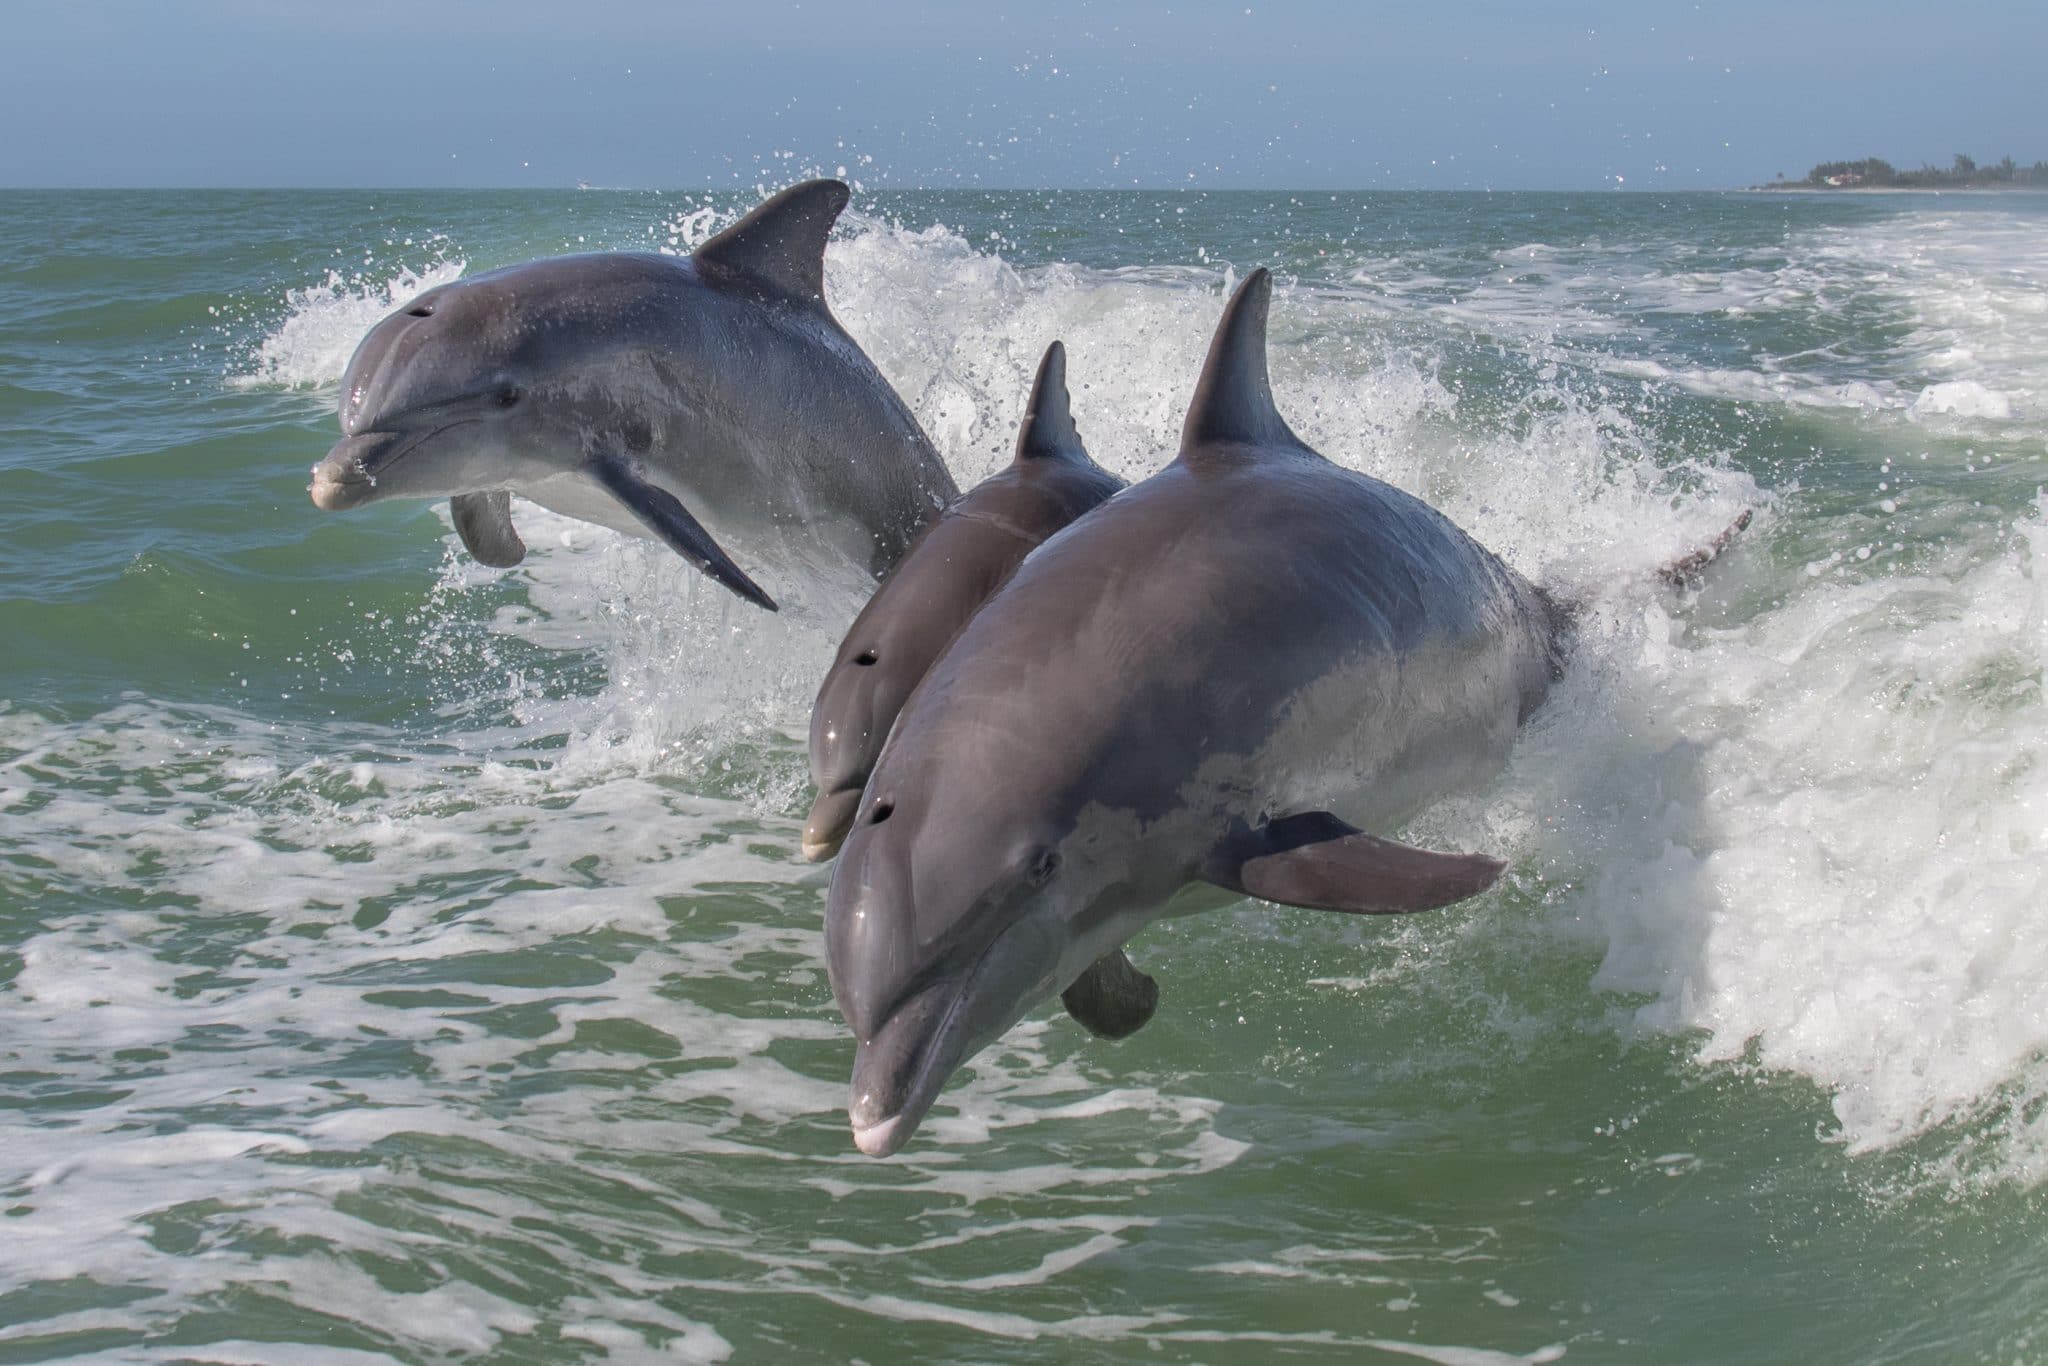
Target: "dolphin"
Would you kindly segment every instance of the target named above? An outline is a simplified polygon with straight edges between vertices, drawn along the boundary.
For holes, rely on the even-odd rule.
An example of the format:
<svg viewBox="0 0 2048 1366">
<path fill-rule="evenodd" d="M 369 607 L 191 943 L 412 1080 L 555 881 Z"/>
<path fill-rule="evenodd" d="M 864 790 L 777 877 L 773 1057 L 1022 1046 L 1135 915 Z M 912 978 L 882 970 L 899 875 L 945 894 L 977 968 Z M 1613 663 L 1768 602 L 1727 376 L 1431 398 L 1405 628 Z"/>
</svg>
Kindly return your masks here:
<svg viewBox="0 0 2048 1366">
<path fill-rule="evenodd" d="M 1053 993 L 1093 1032 L 1116 1037 L 1142 1025 L 1157 1003 L 1157 985 L 1128 961 L 1122 946 L 1151 920 L 1253 897 L 1295 906 L 1374 915 L 1442 907 L 1484 891 L 1505 866 L 1491 857 L 1413 849 L 1377 835 L 1434 798 L 1492 775 L 1561 669 L 1567 613 L 1438 512 L 1406 492 L 1329 462 L 1293 434 L 1273 403 L 1265 354 L 1271 277 L 1255 270 L 1225 307 L 1172 463 L 1045 541 L 969 621 L 905 703 L 870 778 L 830 883 L 825 930 L 831 988 L 856 1041 L 849 1109 L 856 1146 L 881 1157 L 906 1143 L 954 1070 Z"/>
<path fill-rule="evenodd" d="M 1123 488 L 1125 482 L 1092 463 L 1071 418 L 1063 345 L 1055 340 L 1044 355 L 1031 391 L 1012 463 L 962 496 L 926 529 L 851 625 L 816 696 L 809 737 L 810 770 L 819 794 L 806 822 L 801 847 L 814 862 L 833 856 L 853 820 L 872 767 L 900 708 L 936 658 L 978 608 L 1040 543 Z"/>
<path fill-rule="evenodd" d="M 832 315 L 822 294 L 825 239 L 850 194 L 840 181 L 814 180 L 783 190 L 687 257 L 608 252 L 537 260 L 429 289 L 370 330 L 345 372 L 338 411 L 344 437 L 312 471 L 313 503 L 332 512 L 387 498 L 450 498 L 456 531 L 475 558 L 494 567 L 519 563 L 526 550 L 509 517 L 513 492 L 567 515 L 662 541 L 732 591 L 770 610 L 776 605 L 720 542 L 772 561 L 806 558 L 818 545 L 878 578 L 958 491 L 942 459 L 894 390 Z"/>
</svg>

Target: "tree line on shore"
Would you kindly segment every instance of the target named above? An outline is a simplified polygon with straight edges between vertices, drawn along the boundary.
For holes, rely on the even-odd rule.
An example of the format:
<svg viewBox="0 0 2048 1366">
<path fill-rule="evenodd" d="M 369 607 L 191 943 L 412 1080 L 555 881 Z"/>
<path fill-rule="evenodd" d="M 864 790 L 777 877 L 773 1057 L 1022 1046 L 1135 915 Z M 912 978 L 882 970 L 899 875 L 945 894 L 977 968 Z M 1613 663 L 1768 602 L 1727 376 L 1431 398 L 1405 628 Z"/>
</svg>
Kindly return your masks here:
<svg viewBox="0 0 2048 1366">
<path fill-rule="evenodd" d="M 2048 186 L 2048 161 L 2038 161 L 2029 166 L 2018 165 L 2009 155 L 1997 163 L 1981 165 L 1967 154 L 1958 153 L 1948 169 L 1926 164 L 1917 169 L 1901 171 L 1882 158 L 1824 162 L 1813 167 L 1802 182 L 1785 182 L 1780 172 L 1779 184 L 1795 183 L 1820 188 L 1883 187 L 1906 188 L 1961 188 L 2018 185 Z"/>
</svg>

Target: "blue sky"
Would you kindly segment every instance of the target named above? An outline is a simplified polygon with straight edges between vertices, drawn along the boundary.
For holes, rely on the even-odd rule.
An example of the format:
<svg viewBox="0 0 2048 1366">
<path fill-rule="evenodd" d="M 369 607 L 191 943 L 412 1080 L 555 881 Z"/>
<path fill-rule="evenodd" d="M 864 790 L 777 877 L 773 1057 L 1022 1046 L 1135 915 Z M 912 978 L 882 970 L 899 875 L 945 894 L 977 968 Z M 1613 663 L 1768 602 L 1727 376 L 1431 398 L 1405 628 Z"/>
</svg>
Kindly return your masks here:
<svg viewBox="0 0 2048 1366">
<path fill-rule="evenodd" d="M 716 5 L 630 0 L 419 0 L 12 0 L 0 13 L 9 38 L 0 71 L 0 185 L 715 186 L 844 171 L 870 186 L 1169 186 L 1288 188 L 1687 188 L 1747 184 L 1831 158 L 1882 155 L 1898 162 L 2048 158 L 2048 3 L 1548 4 L 1187 3 L 910 4 L 892 0 L 732 0 Z"/>
</svg>

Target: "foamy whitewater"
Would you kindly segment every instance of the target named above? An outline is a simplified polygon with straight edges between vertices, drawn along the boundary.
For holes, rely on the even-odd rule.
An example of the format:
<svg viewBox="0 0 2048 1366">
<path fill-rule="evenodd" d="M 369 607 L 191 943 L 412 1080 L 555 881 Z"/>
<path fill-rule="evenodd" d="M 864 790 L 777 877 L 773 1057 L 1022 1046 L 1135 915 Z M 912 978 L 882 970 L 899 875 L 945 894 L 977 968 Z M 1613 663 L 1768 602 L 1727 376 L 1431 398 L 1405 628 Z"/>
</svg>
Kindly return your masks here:
<svg viewBox="0 0 2048 1366">
<path fill-rule="evenodd" d="M 853 1151 L 842 1114 L 851 1047 L 824 980 L 821 871 L 797 858 L 809 698 L 856 603 L 827 595 L 776 617 L 750 610 L 658 547 L 519 505 L 529 559 L 505 574 L 474 566 L 426 504 L 318 514 L 302 487 L 333 435 L 334 387 L 361 333 L 420 289 L 529 256 L 584 249 L 690 250 L 754 196 L 277 194 L 8 194 L 0 228 L 0 868 L 0 1357 L 186 1361 L 669 1360 L 1509 1361 L 2031 1359 L 2048 1338 L 2048 546 L 2048 199 L 1955 197 L 1006 194 L 861 195 L 826 258 L 832 308 L 909 402 L 966 487 L 1002 464 L 1043 346 L 1066 341 L 1077 423 L 1101 464 L 1139 480 L 1169 457 L 1212 325 L 1245 269 L 1276 268 L 1272 363 L 1280 408 L 1319 451 L 1429 499 L 1516 567 L 1588 606 L 1570 671 L 1495 783 L 1432 808 L 1405 837 L 1509 858 L 1501 888 L 1448 913 L 1371 922 L 1254 906 L 1149 930 L 1132 952 L 1163 986 L 1156 1022 L 1113 1047 L 1045 1008 L 967 1068 L 906 1153 L 879 1163 Z M 1653 574 L 1748 509 L 1757 520 L 1698 593 L 1672 594 Z"/>
</svg>

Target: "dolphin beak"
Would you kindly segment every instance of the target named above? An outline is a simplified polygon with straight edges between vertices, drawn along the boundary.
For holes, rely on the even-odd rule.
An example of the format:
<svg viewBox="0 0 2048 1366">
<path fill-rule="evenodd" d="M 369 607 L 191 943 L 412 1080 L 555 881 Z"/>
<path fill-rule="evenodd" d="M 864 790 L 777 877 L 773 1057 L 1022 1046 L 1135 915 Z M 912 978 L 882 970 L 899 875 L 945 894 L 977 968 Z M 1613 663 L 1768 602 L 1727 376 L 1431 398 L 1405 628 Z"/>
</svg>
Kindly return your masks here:
<svg viewBox="0 0 2048 1366">
<path fill-rule="evenodd" d="M 855 1143 L 868 1156 L 888 1156 L 901 1149 L 915 1133 L 943 1087 L 970 1056 L 1014 1024 L 1044 992 L 1057 957 L 1042 925 L 1029 921 L 1003 932 L 967 971 L 945 974 L 898 1004 L 869 1037 L 857 1041 L 848 1111 Z"/>
<path fill-rule="evenodd" d="M 855 1143 L 865 1155 L 886 1157 L 901 1149 L 915 1133 L 941 1087 L 963 1058 L 956 1018 L 964 998 L 958 980 L 941 980 L 916 993 L 897 1007 L 871 1037 L 857 1043 L 848 1111 Z"/>
<path fill-rule="evenodd" d="M 312 502 L 323 511 L 339 511 L 356 506 L 365 501 L 372 486 L 367 477 L 335 464 L 332 460 L 326 460 L 313 467 L 311 479 L 308 489 Z"/>
<path fill-rule="evenodd" d="M 853 787 L 820 794 L 808 815 L 802 836 L 802 853 L 809 862 L 821 862 L 831 858 L 839 851 L 857 816 L 865 788 Z"/>
<path fill-rule="evenodd" d="M 324 511 L 340 511 L 363 505 L 375 496 L 376 478 L 372 471 L 390 463 L 393 449 L 404 439 L 403 433 L 371 432 L 345 438 L 336 444 L 325 458 L 313 467 L 308 491 L 314 504 Z"/>
</svg>

